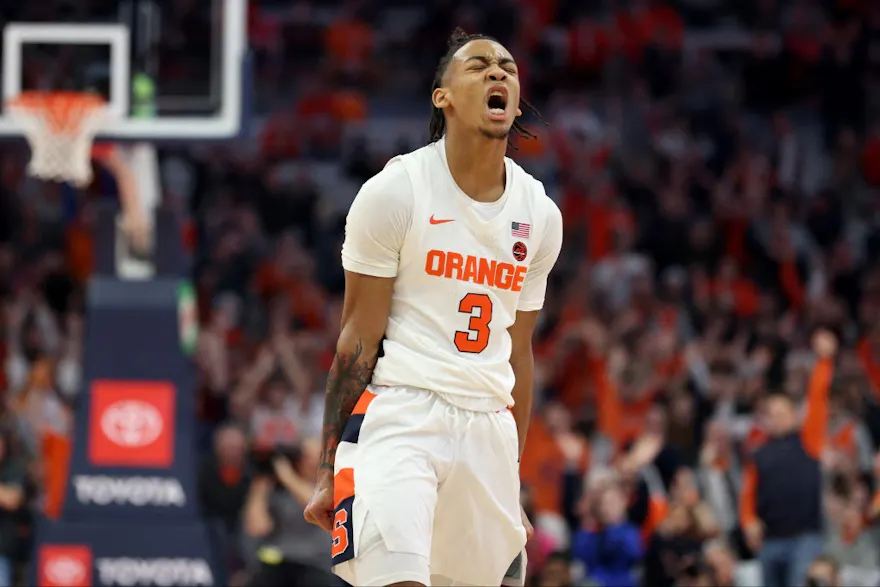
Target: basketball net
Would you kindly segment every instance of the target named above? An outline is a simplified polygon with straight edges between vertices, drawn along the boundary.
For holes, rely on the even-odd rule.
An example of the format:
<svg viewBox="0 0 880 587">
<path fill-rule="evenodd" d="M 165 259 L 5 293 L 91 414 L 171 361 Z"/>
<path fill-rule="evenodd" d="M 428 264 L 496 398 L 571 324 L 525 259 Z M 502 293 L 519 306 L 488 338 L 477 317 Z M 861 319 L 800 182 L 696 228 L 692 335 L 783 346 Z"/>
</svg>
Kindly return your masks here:
<svg viewBox="0 0 880 587">
<path fill-rule="evenodd" d="M 68 182 L 79 187 L 88 185 L 92 178 L 91 154 L 94 137 L 109 119 L 109 113 L 106 102 L 99 96 L 91 93 L 67 92 L 26 92 L 8 102 L 7 106 L 14 120 L 19 124 L 27 139 L 31 149 L 31 158 L 27 170 L 29 175 L 48 181 Z"/>
</svg>

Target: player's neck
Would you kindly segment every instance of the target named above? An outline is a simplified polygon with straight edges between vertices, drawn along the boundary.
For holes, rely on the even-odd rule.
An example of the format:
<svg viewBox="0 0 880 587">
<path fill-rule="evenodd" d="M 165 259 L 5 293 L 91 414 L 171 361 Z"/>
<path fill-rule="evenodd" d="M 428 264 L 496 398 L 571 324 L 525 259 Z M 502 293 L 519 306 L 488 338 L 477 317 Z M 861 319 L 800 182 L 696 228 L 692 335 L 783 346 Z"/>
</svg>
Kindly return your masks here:
<svg viewBox="0 0 880 587">
<path fill-rule="evenodd" d="M 504 160 L 508 141 L 488 138 L 480 135 L 458 132 L 448 128 L 445 141 L 447 164 L 454 181 L 463 192 L 476 201 L 483 202 L 492 202 L 498 200 L 504 192 L 504 186 L 506 177 Z"/>
</svg>

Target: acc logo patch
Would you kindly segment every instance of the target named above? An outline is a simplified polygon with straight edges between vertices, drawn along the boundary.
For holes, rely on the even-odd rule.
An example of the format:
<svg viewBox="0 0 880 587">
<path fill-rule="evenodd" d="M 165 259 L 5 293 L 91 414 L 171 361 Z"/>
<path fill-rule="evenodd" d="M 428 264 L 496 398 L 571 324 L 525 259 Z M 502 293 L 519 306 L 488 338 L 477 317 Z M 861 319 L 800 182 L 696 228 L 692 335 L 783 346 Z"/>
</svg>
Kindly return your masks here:
<svg viewBox="0 0 880 587">
<path fill-rule="evenodd" d="M 522 261 L 526 258 L 527 254 L 527 249 L 526 245 L 522 242 L 518 241 L 513 246 L 512 252 L 514 257 L 517 261 Z"/>
</svg>

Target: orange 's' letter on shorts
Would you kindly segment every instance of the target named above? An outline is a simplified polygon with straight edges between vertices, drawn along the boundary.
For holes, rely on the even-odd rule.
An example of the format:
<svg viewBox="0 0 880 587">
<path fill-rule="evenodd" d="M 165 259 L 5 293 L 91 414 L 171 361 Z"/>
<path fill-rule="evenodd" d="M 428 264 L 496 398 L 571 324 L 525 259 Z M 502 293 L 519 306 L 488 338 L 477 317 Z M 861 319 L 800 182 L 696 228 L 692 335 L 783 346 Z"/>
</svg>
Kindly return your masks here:
<svg viewBox="0 0 880 587">
<path fill-rule="evenodd" d="M 331 556 L 335 557 L 341 554 L 348 548 L 349 542 L 348 534 L 345 525 L 348 519 L 347 510 L 341 509 L 335 514 L 332 536 Z"/>
</svg>

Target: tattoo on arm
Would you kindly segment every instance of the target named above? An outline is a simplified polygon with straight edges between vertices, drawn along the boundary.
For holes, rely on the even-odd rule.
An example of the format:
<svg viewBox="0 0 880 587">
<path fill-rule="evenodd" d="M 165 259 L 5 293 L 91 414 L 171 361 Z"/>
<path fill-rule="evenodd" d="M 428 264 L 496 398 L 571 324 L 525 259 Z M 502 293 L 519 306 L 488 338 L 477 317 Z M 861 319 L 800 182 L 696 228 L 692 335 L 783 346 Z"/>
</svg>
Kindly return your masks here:
<svg viewBox="0 0 880 587">
<path fill-rule="evenodd" d="M 355 405 L 371 379 L 378 356 L 378 348 L 370 352 L 366 351 L 361 340 L 358 340 L 354 348 L 349 352 L 336 352 L 327 380 L 323 429 L 323 447 L 320 468 L 333 470 L 337 446 Z"/>
</svg>

